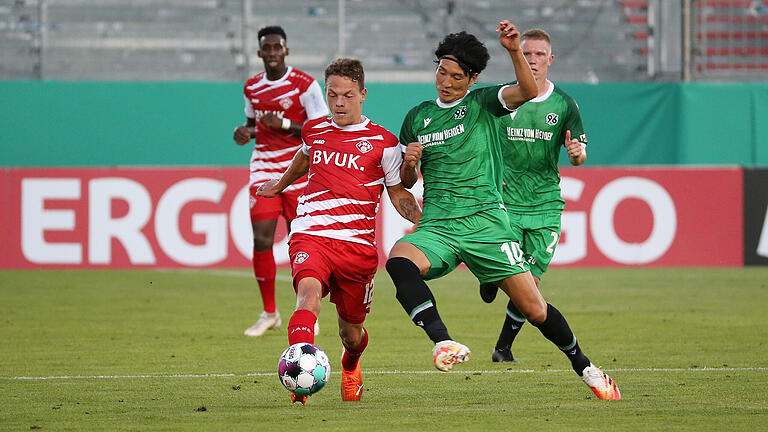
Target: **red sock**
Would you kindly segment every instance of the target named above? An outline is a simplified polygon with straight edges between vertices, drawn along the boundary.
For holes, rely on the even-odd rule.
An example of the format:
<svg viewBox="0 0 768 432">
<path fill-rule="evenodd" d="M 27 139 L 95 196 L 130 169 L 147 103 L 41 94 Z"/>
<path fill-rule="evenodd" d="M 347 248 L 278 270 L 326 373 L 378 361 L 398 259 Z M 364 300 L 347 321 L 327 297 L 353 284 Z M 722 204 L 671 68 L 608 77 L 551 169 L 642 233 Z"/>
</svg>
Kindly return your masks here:
<svg viewBox="0 0 768 432">
<path fill-rule="evenodd" d="M 355 348 L 351 349 L 345 347 L 343 353 L 341 361 L 342 365 L 345 370 L 350 371 L 354 370 L 358 363 L 361 355 L 367 346 L 368 342 L 368 334 L 364 327 L 363 329 L 363 337 L 361 341 Z"/>
<path fill-rule="evenodd" d="M 299 309 L 294 312 L 289 321 L 288 326 L 288 337 L 289 345 L 305 342 L 314 344 L 314 326 L 317 318 L 310 310 Z"/>
<path fill-rule="evenodd" d="M 262 298 L 264 311 L 268 313 L 274 313 L 276 309 L 275 298 L 275 286 L 276 264 L 272 250 L 258 252 L 254 250 L 252 260 L 253 264 L 254 274 L 258 282 Z"/>
</svg>

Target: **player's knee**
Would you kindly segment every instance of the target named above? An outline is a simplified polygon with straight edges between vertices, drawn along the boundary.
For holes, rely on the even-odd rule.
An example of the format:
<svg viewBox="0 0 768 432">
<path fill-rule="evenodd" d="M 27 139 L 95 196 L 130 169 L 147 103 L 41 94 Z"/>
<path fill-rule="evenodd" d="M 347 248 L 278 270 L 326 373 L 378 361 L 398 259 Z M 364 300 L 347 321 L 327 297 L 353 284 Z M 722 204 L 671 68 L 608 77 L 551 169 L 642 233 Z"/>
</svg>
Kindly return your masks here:
<svg viewBox="0 0 768 432">
<path fill-rule="evenodd" d="M 273 237 L 266 235 L 262 235 L 258 233 L 254 233 L 253 238 L 253 243 L 255 252 L 261 252 L 271 250 L 273 246 Z"/>
<path fill-rule="evenodd" d="M 355 326 L 342 326 L 339 330 L 339 335 L 341 339 L 344 346 L 352 348 L 358 345 L 361 341 L 363 336 L 362 329 Z"/>
<path fill-rule="evenodd" d="M 390 275 L 399 273 L 403 270 L 404 266 L 407 267 L 407 263 L 411 261 L 406 258 L 400 257 L 396 257 L 390 258 L 386 261 L 385 267 L 387 271 Z"/>
<path fill-rule="evenodd" d="M 385 267 L 387 271 L 393 279 L 407 277 L 415 275 L 415 276 L 419 276 L 419 270 L 415 263 L 409 259 L 404 257 L 394 257 L 387 260 Z"/>
<path fill-rule="evenodd" d="M 406 310 L 410 310 L 410 308 L 424 301 L 424 296 L 430 293 L 423 294 L 418 288 L 421 277 L 418 267 L 410 259 L 402 257 L 395 257 L 389 259 L 386 263 L 386 268 L 396 288 L 396 298 Z"/>
<path fill-rule="evenodd" d="M 522 307 L 518 307 L 519 310 L 527 320 L 533 324 L 538 324 L 542 323 L 546 320 L 547 316 L 547 306 L 546 302 L 534 302 L 527 304 Z"/>
</svg>

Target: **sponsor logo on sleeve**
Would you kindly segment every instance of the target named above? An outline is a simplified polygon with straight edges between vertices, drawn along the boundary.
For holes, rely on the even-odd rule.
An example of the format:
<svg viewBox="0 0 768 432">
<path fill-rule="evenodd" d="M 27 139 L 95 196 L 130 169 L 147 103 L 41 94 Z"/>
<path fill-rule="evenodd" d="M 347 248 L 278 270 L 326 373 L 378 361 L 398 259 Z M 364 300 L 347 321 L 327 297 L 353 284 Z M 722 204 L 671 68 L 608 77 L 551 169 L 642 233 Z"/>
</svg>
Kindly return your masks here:
<svg viewBox="0 0 768 432">
<path fill-rule="evenodd" d="M 300 264 L 304 262 L 309 258 L 309 254 L 305 252 L 301 251 L 296 254 L 296 255 L 294 259 L 294 263 L 296 264 Z"/>
</svg>

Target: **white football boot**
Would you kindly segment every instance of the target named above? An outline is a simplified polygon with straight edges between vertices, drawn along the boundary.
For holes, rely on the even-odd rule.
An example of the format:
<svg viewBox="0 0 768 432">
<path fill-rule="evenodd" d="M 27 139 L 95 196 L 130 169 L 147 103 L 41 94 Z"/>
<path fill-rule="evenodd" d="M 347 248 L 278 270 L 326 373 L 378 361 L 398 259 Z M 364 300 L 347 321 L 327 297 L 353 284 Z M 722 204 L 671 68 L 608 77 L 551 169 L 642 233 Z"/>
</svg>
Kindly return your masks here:
<svg viewBox="0 0 768 432">
<path fill-rule="evenodd" d="M 621 400 L 621 395 L 617 385 L 611 378 L 600 369 L 590 363 L 590 364 L 582 373 L 582 379 L 590 388 L 597 397 L 602 400 Z"/>
<path fill-rule="evenodd" d="M 438 370 L 445 372 L 450 371 L 455 364 L 463 363 L 469 361 L 469 357 L 471 353 L 468 347 L 452 340 L 445 340 L 435 344 L 433 351 L 433 358 L 435 366 Z"/>
<path fill-rule="evenodd" d="M 279 312 L 275 311 L 274 313 L 270 314 L 266 312 L 262 312 L 258 321 L 253 325 L 245 330 L 244 333 L 247 336 L 262 336 L 267 330 L 279 328 L 281 324 L 281 318 Z"/>
</svg>

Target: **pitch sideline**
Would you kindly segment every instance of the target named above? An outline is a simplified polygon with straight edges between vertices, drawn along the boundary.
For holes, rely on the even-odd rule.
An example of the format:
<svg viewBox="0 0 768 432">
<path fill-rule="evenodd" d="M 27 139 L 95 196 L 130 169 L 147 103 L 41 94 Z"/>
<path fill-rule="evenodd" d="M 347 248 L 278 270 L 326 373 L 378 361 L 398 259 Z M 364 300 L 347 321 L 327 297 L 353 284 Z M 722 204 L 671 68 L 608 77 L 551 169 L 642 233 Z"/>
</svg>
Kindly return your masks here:
<svg viewBox="0 0 768 432">
<path fill-rule="evenodd" d="M 9 377 L 0 377 L 1 380 L 14 381 L 18 380 L 25 381 L 60 380 L 89 379 L 172 379 L 197 378 L 244 377 L 274 376 L 277 372 L 256 372 L 244 374 L 224 373 L 200 374 L 147 375 L 84 375 L 27 377 L 23 376 Z M 768 371 L 768 367 L 748 367 L 738 368 L 732 367 L 710 368 L 630 368 L 602 369 L 607 372 L 718 372 L 741 371 Z M 447 372 L 455 374 L 507 374 L 526 373 L 530 374 L 541 373 L 572 373 L 572 369 L 556 370 L 529 370 L 471 370 Z M 364 375 L 417 374 L 441 374 L 446 373 L 435 370 L 404 371 L 394 370 L 380 370 L 378 371 L 364 371 Z M 339 372 L 332 372 L 332 374 L 339 374 Z"/>
</svg>

